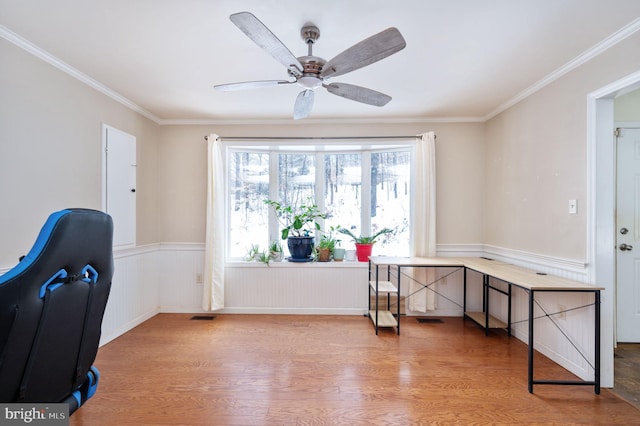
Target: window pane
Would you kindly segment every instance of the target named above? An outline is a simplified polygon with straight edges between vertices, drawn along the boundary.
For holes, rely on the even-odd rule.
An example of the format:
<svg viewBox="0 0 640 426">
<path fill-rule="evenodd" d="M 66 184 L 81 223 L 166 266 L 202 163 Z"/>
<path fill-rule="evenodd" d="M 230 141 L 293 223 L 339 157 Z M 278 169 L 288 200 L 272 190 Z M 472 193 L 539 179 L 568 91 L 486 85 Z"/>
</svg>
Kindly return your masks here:
<svg viewBox="0 0 640 426">
<path fill-rule="evenodd" d="M 268 206 L 262 201 L 268 199 L 269 191 L 269 153 L 231 152 L 229 166 L 229 253 L 229 257 L 244 257 L 247 253 L 252 244 L 259 244 L 261 249 L 266 249 L 268 244 Z"/>
<path fill-rule="evenodd" d="M 411 201 L 410 196 L 410 152 L 403 151 L 401 152 L 391 152 L 373 153 L 371 160 L 371 214 L 372 234 L 386 227 L 397 230 L 395 234 L 381 236 L 376 243 L 376 255 L 409 256 L 410 230 L 409 226 Z"/>
<path fill-rule="evenodd" d="M 329 231 L 333 227 L 343 227 L 351 230 L 354 234 L 359 235 L 361 227 L 361 154 L 332 154 L 325 156 L 325 210 L 328 216 L 325 222 L 325 229 Z M 342 240 L 341 247 L 350 247 L 350 238 L 339 233 L 338 237 Z"/>
<path fill-rule="evenodd" d="M 228 234 L 228 257 L 237 259 L 245 257 L 252 245 L 258 244 L 264 251 L 269 244 L 269 224 L 273 211 L 263 201 L 270 198 L 269 183 L 277 181 L 276 198 L 285 205 L 298 206 L 311 203 L 324 204 L 323 210 L 329 215 L 325 221 L 325 230 L 340 227 L 348 228 L 356 235 L 370 235 L 386 227 L 397 230 L 395 235 L 379 237 L 375 251 L 376 255 L 405 256 L 409 255 L 411 198 L 410 193 L 411 151 L 348 151 L 330 153 L 278 151 L 281 147 L 274 146 L 271 153 L 276 161 L 270 162 L 269 146 L 262 152 L 240 148 L 229 151 L 228 200 L 229 227 Z M 371 230 L 362 228 L 361 215 L 371 213 Z M 351 239 L 343 235 L 335 235 L 342 240 L 341 247 L 353 248 Z M 364 163 L 371 168 L 371 187 L 368 176 L 363 182 L 362 177 Z M 316 177 L 323 179 L 323 193 L 316 194 Z M 276 235 L 272 236 L 279 239 L 281 223 Z M 372 201 L 363 206 L 363 199 Z M 284 241 L 285 256 L 289 255 Z M 316 166 L 322 175 L 316 176 Z"/>
<path fill-rule="evenodd" d="M 309 200 L 314 203 L 315 195 L 315 154 L 279 154 L 279 193 L 280 201 L 285 205 L 298 206 L 302 204 L 308 204 Z"/>
<path fill-rule="evenodd" d="M 301 205 L 315 204 L 315 154 L 279 154 L 279 160 L 278 181 L 279 187 L 278 196 L 283 205 L 297 207 Z M 289 251 L 286 242 L 283 242 L 284 255 L 289 257 Z M 281 228 L 278 228 L 278 235 L 280 235 Z"/>
</svg>

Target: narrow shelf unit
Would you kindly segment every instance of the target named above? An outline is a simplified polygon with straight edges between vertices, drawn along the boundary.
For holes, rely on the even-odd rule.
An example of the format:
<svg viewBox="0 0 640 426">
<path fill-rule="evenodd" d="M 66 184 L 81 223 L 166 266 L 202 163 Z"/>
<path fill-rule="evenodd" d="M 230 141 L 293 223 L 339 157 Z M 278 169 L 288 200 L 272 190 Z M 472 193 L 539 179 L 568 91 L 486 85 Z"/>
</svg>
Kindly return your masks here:
<svg viewBox="0 0 640 426">
<path fill-rule="evenodd" d="M 485 312 L 465 312 L 464 315 L 484 328 L 495 329 L 507 329 L 508 327 L 507 323 L 489 314 L 489 321 L 487 326 L 486 321 L 486 316 Z"/>
<path fill-rule="evenodd" d="M 369 261 L 369 306 L 368 315 L 373 324 L 377 336 L 379 327 L 391 328 L 395 327 L 399 336 L 400 332 L 400 325 L 399 321 L 400 315 L 399 286 L 400 288 L 399 275 L 397 285 L 391 281 L 391 265 L 373 265 Z M 396 294 L 397 304 L 397 312 L 394 314 L 391 310 L 391 294 Z M 380 309 L 380 295 L 387 295 L 386 309 Z M 372 293 L 374 296 L 375 302 L 372 307 L 371 298 Z M 381 273 L 386 276 L 381 278 Z M 383 272 L 386 268 L 386 274 Z M 384 269 L 381 272 L 380 268 Z"/>
</svg>

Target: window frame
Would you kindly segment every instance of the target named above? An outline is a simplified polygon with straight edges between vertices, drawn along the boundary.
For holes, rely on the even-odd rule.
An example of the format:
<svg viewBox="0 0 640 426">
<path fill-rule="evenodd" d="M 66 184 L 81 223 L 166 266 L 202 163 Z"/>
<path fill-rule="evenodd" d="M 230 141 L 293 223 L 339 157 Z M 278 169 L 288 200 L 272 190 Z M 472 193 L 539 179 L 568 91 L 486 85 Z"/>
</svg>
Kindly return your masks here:
<svg viewBox="0 0 640 426">
<path fill-rule="evenodd" d="M 324 194 L 325 190 L 324 173 L 318 173 L 318 170 L 324 170 L 324 155 L 341 154 L 361 154 L 361 195 L 360 224 L 362 229 L 371 229 L 371 157 L 372 153 L 389 152 L 410 152 L 410 220 L 409 245 L 413 247 L 413 234 L 415 191 L 415 181 L 416 141 L 412 139 L 394 141 L 382 140 L 365 140 L 353 139 L 322 141 L 322 143 L 310 143 L 305 140 L 279 140 L 275 139 L 267 141 L 260 140 L 232 141 L 223 142 L 226 165 L 229 161 L 234 152 L 247 152 L 269 154 L 269 199 L 278 200 L 278 154 L 315 154 L 314 162 L 316 167 L 314 192 L 315 200 L 321 211 L 325 208 L 325 196 L 318 197 L 318 194 Z M 229 251 L 231 239 L 230 224 L 231 207 L 230 198 L 230 170 L 225 172 L 225 221 L 227 225 L 225 235 L 225 259 L 232 262 L 242 260 L 238 257 L 231 257 Z M 268 241 L 281 241 L 278 218 L 270 211 L 268 221 Z M 325 227 L 324 220 L 320 220 L 321 229 Z"/>
</svg>

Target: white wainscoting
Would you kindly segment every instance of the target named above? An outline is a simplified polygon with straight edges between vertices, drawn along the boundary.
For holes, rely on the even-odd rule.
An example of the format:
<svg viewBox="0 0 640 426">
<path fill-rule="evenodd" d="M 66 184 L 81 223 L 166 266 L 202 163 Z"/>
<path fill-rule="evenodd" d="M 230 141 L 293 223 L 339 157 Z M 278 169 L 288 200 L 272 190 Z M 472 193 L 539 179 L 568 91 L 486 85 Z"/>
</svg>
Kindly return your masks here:
<svg viewBox="0 0 640 426">
<path fill-rule="evenodd" d="M 204 244 L 194 244 L 184 243 L 182 244 L 161 244 L 158 249 L 158 270 L 160 278 L 157 284 L 159 299 L 160 311 L 167 313 L 195 313 L 202 312 L 202 303 L 203 285 L 202 280 L 204 268 Z"/>
<path fill-rule="evenodd" d="M 233 313 L 260 313 L 360 315 L 367 313 L 368 272 L 366 263 L 353 262 L 307 263 L 302 264 L 285 262 L 273 263 L 267 267 L 262 263 L 229 263 L 225 269 L 225 309 L 220 312 Z"/>
<path fill-rule="evenodd" d="M 114 273 L 111 290 L 102 325 L 101 345 L 105 344 L 145 321 L 158 313 L 160 296 L 159 285 L 161 276 L 158 270 L 158 247 L 153 245 L 123 250 L 114 251 Z"/>
</svg>

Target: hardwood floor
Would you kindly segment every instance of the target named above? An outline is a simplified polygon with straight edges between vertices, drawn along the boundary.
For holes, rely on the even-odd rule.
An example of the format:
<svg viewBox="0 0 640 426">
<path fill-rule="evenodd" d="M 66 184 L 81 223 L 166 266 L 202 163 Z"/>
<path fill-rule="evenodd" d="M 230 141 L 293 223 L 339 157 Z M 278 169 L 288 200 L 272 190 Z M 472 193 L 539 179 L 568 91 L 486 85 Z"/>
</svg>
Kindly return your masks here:
<svg viewBox="0 0 640 426">
<path fill-rule="evenodd" d="M 640 411 L 605 388 L 596 396 L 591 386 L 535 386 L 533 395 L 527 392 L 526 345 L 502 332 L 485 335 L 476 325 L 460 318 L 443 318 L 442 323 L 420 323 L 414 318 L 402 318 L 402 334 L 398 337 L 393 330 L 382 330 L 377 337 L 369 320 L 358 316 L 217 315 L 213 321 L 190 320 L 191 315 L 161 314 L 101 348 L 96 363 L 102 375 L 96 395 L 71 417 L 71 426 L 130 425 L 353 425 L 530 424 L 637 424 Z M 540 355 L 536 360 L 536 378 L 571 378 L 571 374 Z"/>
<path fill-rule="evenodd" d="M 623 398 L 636 407 L 640 409 L 640 344 L 634 343 L 619 343 L 615 351 L 614 363 L 615 373 L 614 393 Z"/>
</svg>

